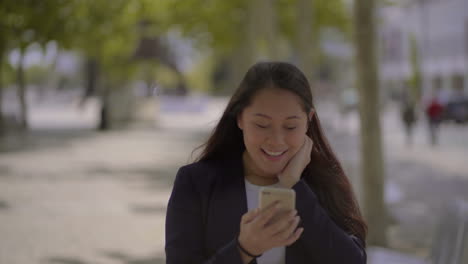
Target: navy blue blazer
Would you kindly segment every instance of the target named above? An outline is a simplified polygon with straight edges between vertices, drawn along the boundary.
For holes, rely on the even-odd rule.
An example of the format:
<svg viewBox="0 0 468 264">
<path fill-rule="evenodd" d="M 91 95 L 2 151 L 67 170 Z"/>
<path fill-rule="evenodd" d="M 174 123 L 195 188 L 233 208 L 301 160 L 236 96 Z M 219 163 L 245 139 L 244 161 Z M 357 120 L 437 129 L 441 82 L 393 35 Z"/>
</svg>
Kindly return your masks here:
<svg viewBox="0 0 468 264">
<path fill-rule="evenodd" d="M 242 159 L 240 157 L 220 162 L 199 162 L 181 167 L 177 174 L 171 196 L 168 203 L 166 219 L 166 242 L 165 247 L 167 264 L 243 264 L 236 244 L 236 240 L 240 230 L 240 222 L 242 215 L 247 212 L 247 204 Z M 356 237 L 348 234 L 334 223 L 319 203 L 315 194 L 304 180 L 300 180 L 293 188 L 296 192 L 296 206 L 304 231 L 298 241 L 286 248 L 286 264 L 365 264 L 367 256 L 361 241 Z"/>
</svg>

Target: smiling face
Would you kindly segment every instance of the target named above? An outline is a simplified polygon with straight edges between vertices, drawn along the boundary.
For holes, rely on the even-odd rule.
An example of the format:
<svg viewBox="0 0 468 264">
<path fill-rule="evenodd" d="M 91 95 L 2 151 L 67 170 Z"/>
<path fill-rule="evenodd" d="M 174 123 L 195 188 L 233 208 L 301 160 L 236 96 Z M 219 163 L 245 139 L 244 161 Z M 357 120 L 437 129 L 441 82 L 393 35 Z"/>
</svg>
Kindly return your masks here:
<svg viewBox="0 0 468 264">
<path fill-rule="evenodd" d="M 275 88 L 266 88 L 259 91 L 253 98 L 249 106 L 247 106 L 237 118 L 238 127 L 242 130 L 246 148 L 245 159 L 245 166 L 248 173 L 253 173 L 258 177 L 273 179 L 284 169 L 288 162 L 298 151 L 304 142 L 307 129 L 308 120 L 313 113 L 307 114 L 303 110 L 301 99 L 293 93 L 283 89 Z"/>
</svg>

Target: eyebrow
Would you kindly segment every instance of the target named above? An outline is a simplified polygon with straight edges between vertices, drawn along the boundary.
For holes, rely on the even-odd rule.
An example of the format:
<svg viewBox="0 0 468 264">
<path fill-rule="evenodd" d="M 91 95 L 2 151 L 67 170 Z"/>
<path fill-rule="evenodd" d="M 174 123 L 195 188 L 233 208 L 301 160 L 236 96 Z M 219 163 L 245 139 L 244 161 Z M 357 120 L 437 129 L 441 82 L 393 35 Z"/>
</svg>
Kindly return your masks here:
<svg viewBox="0 0 468 264">
<path fill-rule="evenodd" d="M 269 116 L 261 113 L 257 113 L 255 114 L 254 115 L 254 116 L 258 116 L 263 117 L 269 119 L 273 119 Z M 291 116 L 290 116 L 286 118 L 287 120 L 292 119 L 300 119 L 300 117 L 295 115 Z"/>
</svg>

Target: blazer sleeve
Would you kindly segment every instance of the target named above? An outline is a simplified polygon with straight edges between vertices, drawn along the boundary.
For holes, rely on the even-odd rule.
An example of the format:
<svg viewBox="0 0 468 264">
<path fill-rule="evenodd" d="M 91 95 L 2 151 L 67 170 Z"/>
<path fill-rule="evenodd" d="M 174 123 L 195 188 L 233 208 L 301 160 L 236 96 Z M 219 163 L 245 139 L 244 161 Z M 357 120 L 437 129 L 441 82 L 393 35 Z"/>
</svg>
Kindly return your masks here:
<svg viewBox="0 0 468 264">
<path fill-rule="evenodd" d="M 304 227 L 304 231 L 300 239 L 313 263 L 320 263 L 339 264 L 343 263 L 354 264 L 365 264 L 367 257 L 363 244 L 359 238 L 348 234 L 333 221 L 319 203 L 316 195 L 302 178 L 293 188 L 296 192 L 296 207 L 301 218 L 302 226 Z"/>
<path fill-rule="evenodd" d="M 166 218 L 166 240 L 165 244 L 166 260 L 167 264 L 232 264 L 243 264 L 237 247 L 236 238 L 226 244 L 211 256 L 206 256 L 204 242 L 204 228 L 202 206 L 202 196 L 200 192 L 196 190 L 188 167 L 181 167 L 177 173 L 171 196 L 168 203 Z"/>
</svg>

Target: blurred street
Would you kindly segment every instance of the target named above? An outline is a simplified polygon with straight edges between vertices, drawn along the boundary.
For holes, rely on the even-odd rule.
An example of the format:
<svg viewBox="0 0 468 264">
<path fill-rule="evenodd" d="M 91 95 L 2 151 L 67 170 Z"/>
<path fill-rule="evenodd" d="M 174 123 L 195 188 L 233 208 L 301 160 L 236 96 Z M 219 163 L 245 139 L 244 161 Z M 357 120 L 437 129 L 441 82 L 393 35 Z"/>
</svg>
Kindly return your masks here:
<svg viewBox="0 0 468 264">
<path fill-rule="evenodd" d="M 166 206 L 176 172 L 179 167 L 189 162 L 192 150 L 203 142 L 225 105 L 226 99 L 205 98 L 197 101 L 197 111 L 193 112 L 194 102 L 160 97 L 160 110 L 155 127 L 136 125 L 126 130 L 100 133 L 94 131 L 95 121 L 90 113 L 98 109 L 91 100 L 85 109 L 61 106 L 60 111 L 50 111 L 50 104 L 37 106 L 31 116 L 32 133 L 27 137 L 9 136 L 1 144 L 6 151 L 0 153 L 0 263 L 11 264 L 37 263 L 46 264 L 97 264 L 112 263 L 135 264 L 164 263 L 164 226 Z M 449 126 L 442 129 L 440 145 L 432 149 L 428 144 L 424 124 L 420 122 L 413 147 L 405 147 L 403 131 L 396 112 L 390 108 L 384 116 L 385 153 L 387 161 L 386 197 L 392 219 L 390 232 L 391 246 L 395 249 L 425 257 L 429 254 L 434 229 L 442 205 L 457 195 L 468 199 L 468 126 Z M 328 105 L 318 105 L 318 112 L 330 140 L 351 178 L 357 187 L 359 147 L 356 112 L 342 118 Z M 167 107 L 168 101 L 174 107 Z"/>
</svg>

